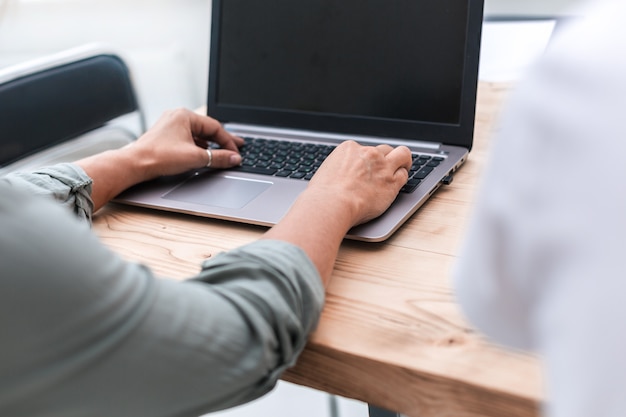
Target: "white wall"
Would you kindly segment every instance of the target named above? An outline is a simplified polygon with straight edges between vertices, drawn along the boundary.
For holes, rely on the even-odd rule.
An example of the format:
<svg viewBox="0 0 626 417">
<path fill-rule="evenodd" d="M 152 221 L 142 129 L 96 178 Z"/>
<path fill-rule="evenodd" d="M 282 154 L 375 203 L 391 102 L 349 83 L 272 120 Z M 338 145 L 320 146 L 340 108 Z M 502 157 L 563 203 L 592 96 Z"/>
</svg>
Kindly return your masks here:
<svg viewBox="0 0 626 417">
<path fill-rule="evenodd" d="M 485 15 L 506 15 L 529 16 L 544 16 L 567 15 L 573 6 L 574 6 L 582 0 L 485 0 Z"/>
<path fill-rule="evenodd" d="M 210 0 L 12 0 L 5 4 L 0 23 L 0 68 L 24 60 L 91 42 L 104 42 L 122 53 L 134 72 L 136 84 L 150 124 L 166 109 L 182 106 L 194 108 L 204 104 L 206 100 L 210 11 Z"/>
</svg>

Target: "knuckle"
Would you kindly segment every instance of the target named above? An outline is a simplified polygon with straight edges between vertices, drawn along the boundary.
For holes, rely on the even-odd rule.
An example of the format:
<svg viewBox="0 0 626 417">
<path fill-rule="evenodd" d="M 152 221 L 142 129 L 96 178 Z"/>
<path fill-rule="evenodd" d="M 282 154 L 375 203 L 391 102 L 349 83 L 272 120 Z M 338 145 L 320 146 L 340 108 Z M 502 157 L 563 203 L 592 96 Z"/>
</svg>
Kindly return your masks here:
<svg viewBox="0 0 626 417">
<path fill-rule="evenodd" d="M 186 118 L 188 115 L 188 110 L 184 108 L 179 108 L 173 109 L 170 113 L 172 117 L 177 118 Z"/>
</svg>

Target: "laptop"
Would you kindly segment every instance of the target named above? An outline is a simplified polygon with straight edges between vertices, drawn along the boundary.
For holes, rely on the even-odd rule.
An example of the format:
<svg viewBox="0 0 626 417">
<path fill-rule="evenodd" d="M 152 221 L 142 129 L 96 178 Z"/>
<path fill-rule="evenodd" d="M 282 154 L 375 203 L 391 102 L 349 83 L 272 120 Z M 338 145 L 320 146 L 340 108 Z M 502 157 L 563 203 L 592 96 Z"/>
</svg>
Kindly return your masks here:
<svg viewBox="0 0 626 417">
<path fill-rule="evenodd" d="M 119 196 L 116 201 L 139 206 L 258 225 L 270 226 L 278 222 L 303 190 L 326 154 L 343 141 L 351 139 L 366 145 L 388 144 L 408 146 L 414 154 L 414 178 L 382 216 L 350 230 L 346 238 L 380 243 L 390 237 L 465 162 L 472 148 L 483 8 L 483 0 L 213 0 L 207 114 L 221 122 L 227 130 L 245 139 L 242 167 L 226 170 L 202 169 L 174 177 L 163 178 L 134 187 Z M 286 157 L 284 152 L 294 144 L 299 150 L 294 157 Z M 273 161 L 275 149 L 282 149 L 282 161 Z M 295 167 L 306 158 L 309 167 Z"/>
</svg>

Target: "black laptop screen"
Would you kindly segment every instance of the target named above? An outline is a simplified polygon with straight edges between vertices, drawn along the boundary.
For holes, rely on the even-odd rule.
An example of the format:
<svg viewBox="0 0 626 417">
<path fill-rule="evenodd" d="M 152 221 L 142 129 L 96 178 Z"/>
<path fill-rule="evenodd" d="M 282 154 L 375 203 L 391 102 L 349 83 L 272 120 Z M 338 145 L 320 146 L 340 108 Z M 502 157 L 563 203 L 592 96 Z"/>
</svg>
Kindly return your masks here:
<svg viewBox="0 0 626 417">
<path fill-rule="evenodd" d="M 391 130 L 393 122 L 459 126 L 463 123 L 464 86 L 467 81 L 468 34 L 470 2 L 457 0 L 303 0 L 223 0 L 214 2 L 214 23 L 211 61 L 213 77 L 210 83 L 209 105 L 246 113 L 253 117 L 254 111 L 265 112 L 269 119 L 258 120 L 267 124 L 276 113 L 276 120 L 289 120 L 289 114 L 298 123 L 316 115 L 330 116 L 329 129 L 342 124 L 341 120 L 354 122 L 360 120 L 372 127 L 379 121 L 388 121 Z M 393 135 L 397 132 L 374 132 Z"/>
</svg>

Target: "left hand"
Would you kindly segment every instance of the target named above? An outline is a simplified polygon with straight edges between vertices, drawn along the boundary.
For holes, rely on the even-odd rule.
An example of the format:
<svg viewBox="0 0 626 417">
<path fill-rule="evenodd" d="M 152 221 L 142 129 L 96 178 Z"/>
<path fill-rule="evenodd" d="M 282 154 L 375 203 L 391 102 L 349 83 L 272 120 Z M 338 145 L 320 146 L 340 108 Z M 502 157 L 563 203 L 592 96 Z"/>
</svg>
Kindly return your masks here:
<svg viewBox="0 0 626 417">
<path fill-rule="evenodd" d="M 181 109 L 166 112 L 151 129 L 134 142 L 124 147 L 87 157 L 76 162 L 93 181 L 92 196 L 95 211 L 121 192 L 136 184 L 162 176 L 179 174 L 194 169 L 206 167 L 210 159 L 206 149 L 211 141 L 217 143 L 222 148 L 212 150 L 211 168 L 226 168 L 241 164 L 241 157 L 237 148 L 243 145 L 244 140 L 226 132 L 219 122 L 209 117 L 200 115 L 189 110 Z"/>
<path fill-rule="evenodd" d="M 139 158 L 145 162 L 146 174 L 145 180 L 167 175 L 175 175 L 193 169 L 205 167 L 209 161 L 209 156 L 206 150 L 211 142 L 217 143 L 221 148 L 211 150 L 212 157 L 211 168 L 227 168 L 239 165 L 242 159 L 237 149 L 244 144 L 243 139 L 232 135 L 225 130 L 219 122 L 207 116 L 201 115 L 186 109 L 179 109 L 164 113 L 152 128 L 127 148 L 137 153 Z"/>
</svg>

